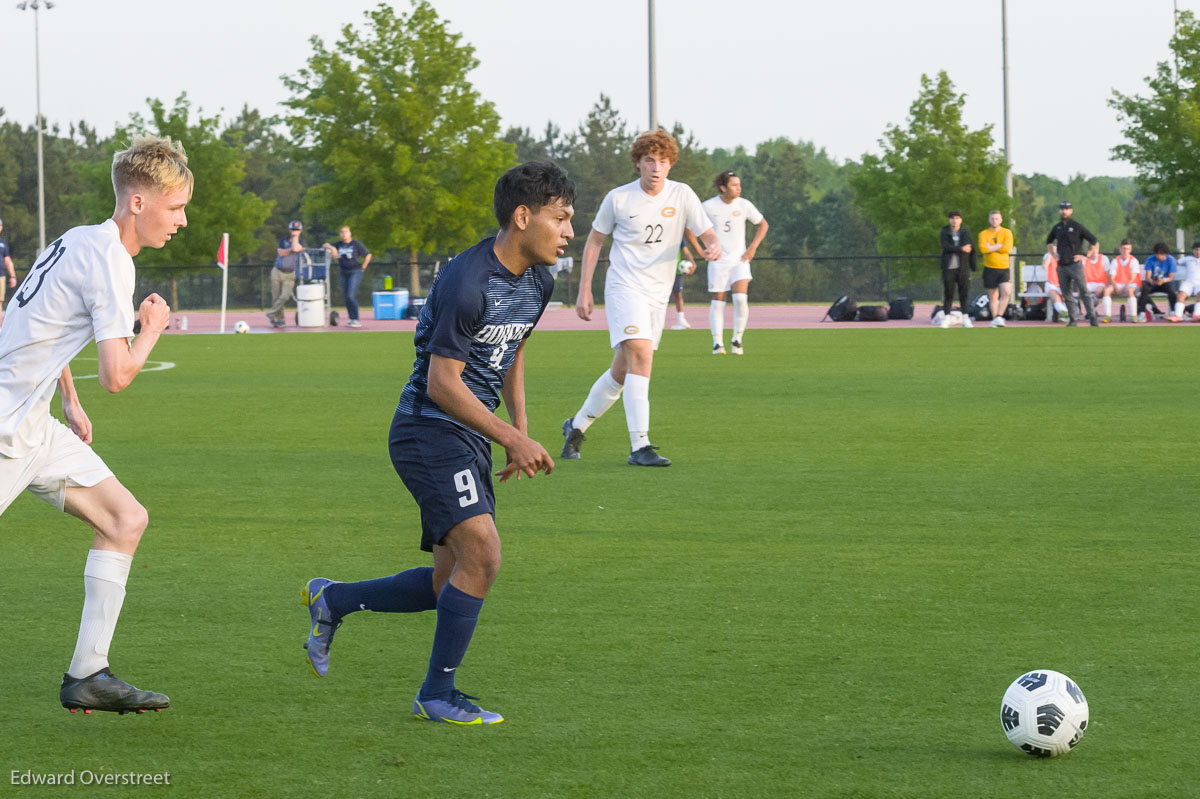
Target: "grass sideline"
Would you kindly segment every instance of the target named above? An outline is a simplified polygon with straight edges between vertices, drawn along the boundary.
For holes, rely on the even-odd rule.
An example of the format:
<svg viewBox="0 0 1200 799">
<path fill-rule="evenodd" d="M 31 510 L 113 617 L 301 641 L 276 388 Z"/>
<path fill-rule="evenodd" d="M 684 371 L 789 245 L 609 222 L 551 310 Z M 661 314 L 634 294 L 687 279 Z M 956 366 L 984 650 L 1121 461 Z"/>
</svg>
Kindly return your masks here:
<svg viewBox="0 0 1200 799">
<path fill-rule="evenodd" d="M 172 709 L 152 716 L 70 715 L 55 700 L 77 629 L 87 535 L 80 524 L 25 494 L 2 516 L 0 546 L 8 613 L 5 672 L 16 689 L 1 709 L 4 772 L 170 772 L 175 796 L 832 797 L 1185 796 L 1200 779 L 1190 701 L 1198 679 L 1194 629 L 1200 588 L 1187 427 L 1175 441 L 1162 421 L 1186 419 L 1194 380 L 1182 359 L 1148 354 L 1195 351 L 1193 329 L 1150 329 L 751 331 L 745 358 L 710 356 L 706 331 L 668 332 L 654 369 L 653 439 L 676 464 L 662 471 L 628 468 L 624 415 L 618 405 L 589 432 L 582 462 L 560 462 L 553 476 L 496 487 L 505 560 L 458 683 L 507 718 L 493 730 L 423 724 L 408 715 L 426 663 L 434 618 L 355 613 L 339 631 L 327 679 L 312 677 L 302 651 L 307 616 L 297 593 L 307 578 L 366 579 L 428 562 L 417 549 L 417 509 L 389 465 L 384 435 L 413 356 L 410 334 L 163 337 L 153 357 L 178 364 L 109 397 L 91 380 L 79 384 L 99 453 L 151 512 L 111 654 L 117 675 L 172 697 Z M 1060 669 L 1079 682 L 1093 711 L 1081 746 L 1066 758 L 1037 762 L 1011 749 L 999 726 L 1000 697 L 1016 675 L 1035 667 Z M 528 344 L 527 383 L 532 433 L 557 456 L 561 425 L 607 362 L 606 333 L 537 333 Z M 72 789 L 36 788 L 29 795 L 71 795 Z"/>
</svg>

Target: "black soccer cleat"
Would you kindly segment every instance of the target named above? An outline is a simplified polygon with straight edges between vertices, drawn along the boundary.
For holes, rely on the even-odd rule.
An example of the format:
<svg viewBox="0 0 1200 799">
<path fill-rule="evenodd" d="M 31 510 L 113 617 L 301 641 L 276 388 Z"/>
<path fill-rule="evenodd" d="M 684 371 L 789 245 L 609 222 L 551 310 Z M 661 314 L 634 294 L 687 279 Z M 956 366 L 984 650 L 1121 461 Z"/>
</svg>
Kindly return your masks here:
<svg viewBox="0 0 1200 799">
<path fill-rule="evenodd" d="M 580 430 L 573 427 L 573 416 L 563 421 L 562 430 L 565 439 L 561 454 L 561 457 L 565 459 L 580 459 L 580 445 L 585 439 L 584 433 Z"/>
<path fill-rule="evenodd" d="M 671 465 L 671 461 L 655 452 L 659 448 L 656 446 L 648 445 L 630 453 L 628 464 L 642 466 L 663 467 Z"/>
<path fill-rule="evenodd" d="M 120 713 L 144 713 L 149 710 L 160 711 L 169 707 L 169 699 L 165 694 L 140 690 L 114 676 L 107 667 L 87 677 L 76 679 L 65 673 L 60 691 L 60 703 L 73 713 L 82 709 L 86 715 L 96 710 Z"/>
</svg>

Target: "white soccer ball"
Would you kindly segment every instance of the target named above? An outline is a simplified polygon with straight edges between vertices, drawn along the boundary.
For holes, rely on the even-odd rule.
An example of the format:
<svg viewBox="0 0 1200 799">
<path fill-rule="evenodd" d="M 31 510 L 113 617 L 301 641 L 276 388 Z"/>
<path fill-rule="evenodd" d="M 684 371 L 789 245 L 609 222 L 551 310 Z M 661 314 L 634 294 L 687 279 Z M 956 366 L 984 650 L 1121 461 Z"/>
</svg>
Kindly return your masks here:
<svg viewBox="0 0 1200 799">
<path fill-rule="evenodd" d="M 1071 751 L 1081 740 L 1089 724 L 1089 706 L 1083 693 L 1072 680 L 1062 673 L 1045 669 L 1039 669 L 1023 674 L 1009 686 L 1002 699 L 1001 718 L 1002 727 L 1008 739 L 1014 746 L 1032 756 L 1045 758 L 1057 756 Z"/>
<path fill-rule="evenodd" d="M 235 333 L 240 334 L 245 334 L 249 332 L 250 328 L 247 322 L 240 320 L 234 324 L 233 329 Z"/>
<path fill-rule="evenodd" d="M 679 262 L 678 271 L 681 274 L 691 274 L 695 269 L 695 264 L 688 260 L 684 259 Z"/>
</svg>

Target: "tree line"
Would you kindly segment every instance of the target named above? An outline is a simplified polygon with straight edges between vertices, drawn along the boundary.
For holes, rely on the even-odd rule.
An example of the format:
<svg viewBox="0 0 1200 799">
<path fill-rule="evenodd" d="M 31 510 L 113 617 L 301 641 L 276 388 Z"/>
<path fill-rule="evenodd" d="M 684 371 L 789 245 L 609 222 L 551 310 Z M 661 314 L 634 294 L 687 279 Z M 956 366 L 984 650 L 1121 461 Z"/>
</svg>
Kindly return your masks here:
<svg viewBox="0 0 1200 799">
<path fill-rule="evenodd" d="M 309 244 L 331 239 L 344 222 L 382 259 L 416 261 L 453 254 L 495 229 L 490 197 L 495 179 L 505 168 L 526 160 L 549 159 L 561 164 L 578 184 L 576 255 L 605 192 L 636 177 L 627 153 L 638 128 L 622 117 L 603 93 L 576 127 L 564 129 L 553 119 L 540 130 L 502 126 L 498 112 L 466 79 L 478 63 L 471 45 L 451 31 L 426 0 L 415 0 L 405 12 L 383 4 L 367 12 L 360 25 L 346 24 L 333 46 L 314 36 L 307 66 L 284 79 L 287 112 L 273 117 L 246 106 L 230 120 L 195 109 L 185 92 L 167 103 L 157 98 L 106 137 L 84 121 L 49 128 L 45 140 L 47 235 L 105 219 L 113 210 L 109 171 L 112 154 L 141 131 L 183 140 L 197 181 L 186 233 L 163 250 L 146 249 L 137 259 L 142 266 L 212 264 L 220 233 L 229 232 L 234 263 L 269 263 L 289 219 L 303 219 Z M 760 260 L 936 254 L 946 209 L 962 209 L 968 226 L 979 231 L 993 207 L 1003 212 L 1020 252 L 1039 257 L 1060 200 L 1068 198 L 1107 251 L 1128 235 L 1140 252 L 1159 240 L 1174 244 L 1176 225 L 1200 226 L 1200 160 L 1195 157 L 1200 128 L 1200 27 L 1191 13 L 1181 11 L 1171 50 L 1181 55 L 1178 74 L 1163 61 L 1143 97 L 1114 94 L 1111 104 L 1126 123 L 1126 141 L 1113 152 L 1138 167 L 1138 178 L 1075 176 L 1064 182 L 1042 174 L 1015 175 L 1013 198 L 1005 192 L 1003 155 L 996 147 L 991 126 L 970 130 L 961 119 L 965 101 L 945 71 L 922 78 L 907 119 L 884 130 L 878 153 L 840 162 L 814 142 L 782 137 L 735 149 L 708 148 L 680 121 L 671 126 L 682 153 L 671 175 L 708 198 L 714 175 L 729 168 L 741 177 L 744 192 L 771 221 L 771 232 L 757 254 Z M 7 118 L 0 108 L 0 217 L 18 265 L 25 268 L 36 254 L 36 130 Z M 905 280 L 922 281 L 937 273 L 934 261 L 898 261 L 895 268 Z"/>
</svg>

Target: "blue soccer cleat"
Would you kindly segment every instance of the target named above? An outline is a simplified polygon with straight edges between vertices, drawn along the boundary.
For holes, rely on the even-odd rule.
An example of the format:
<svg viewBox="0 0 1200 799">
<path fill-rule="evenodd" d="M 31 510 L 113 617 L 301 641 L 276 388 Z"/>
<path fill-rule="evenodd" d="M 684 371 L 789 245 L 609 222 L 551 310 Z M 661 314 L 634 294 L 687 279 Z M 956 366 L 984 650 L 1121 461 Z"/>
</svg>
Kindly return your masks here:
<svg viewBox="0 0 1200 799">
<path fill-rule="evenodd" d="M 341 625 L 341 619 L 335 619 L 325 600 L 324 591 L 327 586 L 336 582 L 323 578 L 312 578 L 301 592 L 303 605 L 309 606 L 311 627 L 308 640 L 304 645 L 307 651 L 307 660 L 315 676 L 324 677 L 328 670 L 330 649 L 334 633 Z"/>
<path fill-rule="evenodd" d="M 419 691 L 413 705 L 413 715 L 423 720 L 461 725 L 484 725 L 500 723 L 504 720 L 500 714 L 484 710 L 470 701 L 476 698 L 454 690 L 449 699 L 422 699 Z"/>
</svg>

